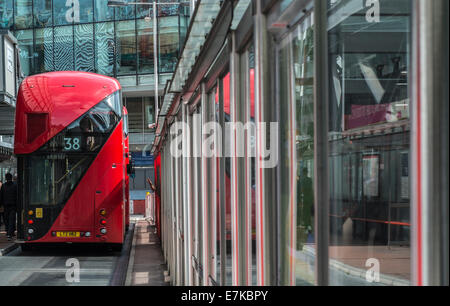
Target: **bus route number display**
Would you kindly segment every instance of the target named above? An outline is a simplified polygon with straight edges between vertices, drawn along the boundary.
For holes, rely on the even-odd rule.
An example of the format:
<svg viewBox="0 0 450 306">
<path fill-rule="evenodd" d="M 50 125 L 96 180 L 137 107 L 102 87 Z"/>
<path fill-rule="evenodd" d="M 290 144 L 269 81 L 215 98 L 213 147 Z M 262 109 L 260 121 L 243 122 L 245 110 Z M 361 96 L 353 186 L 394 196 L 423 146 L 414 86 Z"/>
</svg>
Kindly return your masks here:
<svg viewBox="0 0 450 306">
<path fill-rule="evenodd" d="M 65 137 L 64 140 L 64 151 L 69 152 L 77 151 L 81 151 L 81 138 L 79 137 Z"/>
</svg>

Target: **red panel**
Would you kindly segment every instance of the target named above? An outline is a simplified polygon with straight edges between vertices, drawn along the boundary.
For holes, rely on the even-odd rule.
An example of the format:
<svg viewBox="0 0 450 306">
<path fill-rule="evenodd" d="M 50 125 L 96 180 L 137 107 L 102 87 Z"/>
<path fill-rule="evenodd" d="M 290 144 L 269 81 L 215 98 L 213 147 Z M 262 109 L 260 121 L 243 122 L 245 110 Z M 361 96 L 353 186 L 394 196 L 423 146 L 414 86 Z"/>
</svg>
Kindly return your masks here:
<svg viewBox="0 0 450 306">
<path fill-rule="evenodd" d="M 145 200 L 134 200 L 133 203 L 133 213 L 136 215 L 145 215 Z"/>
<path fill-rule="evenodd" d="M 48 130 L 48 113 L 28 113 L 27 116 L 27 143 L 31 143 L 38 137 Z"/>
<path fill-rule="evenodd" d="M 120 83 L 115 79 L 108 77 L 91 73 L 81 72 L 53 72 L 27 77 L 22 83 L 19 90 L 16 111 L 15 154 L 28 154 L 34 152 L 83 114 L 105 98 L 115 92 L 121 89 Z M 27 122 L 26 113 L 49 113 L 48 127 L 45 132 L 39 135 L 29 144 L 27 140 Z"/>
<path fill-rule="evenodd" d="M 156 158 L 154 163 L 155 171 L 155 177 L 156 189 L 157 189 L 155 193 L 155 214 L 156 222 L 157 234 L 161 239 L 161 201 L 160 197 L 161 185 L 161 154 L 159 154 Z"/>
</svg>

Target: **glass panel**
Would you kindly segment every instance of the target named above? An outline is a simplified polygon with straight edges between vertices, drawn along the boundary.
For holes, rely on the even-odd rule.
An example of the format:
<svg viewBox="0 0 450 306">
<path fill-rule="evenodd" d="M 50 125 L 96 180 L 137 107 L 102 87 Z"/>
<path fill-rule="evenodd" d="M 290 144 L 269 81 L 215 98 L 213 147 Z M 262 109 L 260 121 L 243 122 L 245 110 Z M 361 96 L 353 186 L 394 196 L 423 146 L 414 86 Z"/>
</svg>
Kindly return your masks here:
<svg viewBox="0 0 450 306">
<path fill-rule="evenodd" d="M 22 29 L 27 28 L 31 28 L 33 19 L 32 12 L 32 0 L 24 0 L 20 1 L 15 1 L 15 9 L 14 13 L 15 15 L 15 28 Z"/>
<path fill-rule="evenodd" d="M 117 7 L 115 11 L 115 16 L 116 20 L 123 20 L 134 19 L 135 17 L 135 8 L 137 8 L 133 5 L 128 5 L 130 6 L 121 7 Z M 99 0 L 101 1 L 103 0 Z"/>
<path fill-rule="evenodd" d="M 51 26 L 53 25 L 52 14 L 52 0 L 34 0 L 33 7 L 34 21 L 34 25 L 37 27 L 46 27 Z"/>
<path fill-rule="evenodd" d="M 136 40 L 135 25 L 135 21 L 121 21 L 116 23 L 116 49 L 119 62 L 117 68 L 117 75 L 127 75 L 136 73 Z"/>
<path fill-rule="evenodd" d="M 173 16 L 178 14 L 180 5 L 176 4 L 170 5 L 171 4 L 159 5 L 158 8 L 158 16 Z M 174 2 L 176 1 L 168 0 L 161 0 L 157 2 L 160 3 L 161 3 L 168 2 L 166 3 Z"/>
<path fill-rule="evenodd" d="M 295 127 L 297 183 L 296 199 L 297 207 L 297 236 L 295 272 L 296 285 L 305 284 L 311 285 L 315 283 L 315 255 L 311 256 L 315 248 L 314 241 L 314 191 L 313 187 L 314 173 L 314 89 L 313 85 L 314 79 L 314 33 L 310 16 L 299 27 L 292 42 L 295 86 L 295 117 L 296 123 Z"/>
<path fill-rule="evenodd" d="M 35 73 L 49 72 L 54 70 L 53 65 L 53 28 L 45 28 L 41 29 L 35 29 L 35 62 L 36 64 L 35 69 Z"/>
<path fill-rule="evenodd" d="M 21 68 L 23 72 L 26 76 L 33 74 L 33 30 L 22 30 L 20 31 L 16 31 L 14 34 L 18 41 L 20 49 L 20 60 Z"/>
<path fill-rule="evenodd" d="M 280 4 L 280 11 L 282 12 L 287 9 L 287 7 L 294 1 L 292 0 L 282 0 Z"/>
<path fill-rule="evenodd" d="M 11 29 L 13 24 L 13 0 L 3 0 L 0 4 L 0 28 Z"/>
<path fill-rule="evenodd" d="M 137 84 L 136 76 L 134 75 L 130 76 L 118 76 L 117 78 L 122 86 L 136 86 Z M 140 83 L 139 85 L 141 85 Z"/>
<path fill-rule="evenodd" d="M 122 115 L 122 109 L 123 107 L 120 99 L 120 95 L 118 91 L 114 94 L 109 96 L 109 97 L 105 99 L 105 103 L 112 109 L 113 109 L 117 116 L 121 117 Z"/>
<path fill-rule="evenodd" d="M 30 156 L 25 158 L 26 162 L 26 177 L 28 181 L 28 185 L 29 204 L 32 206 L 40 206 L 49 205 L 53 206 L 65 203 L 81 178 L 87 170 L 95 156 L 87 155 L 52 154 L 46 155 Z"/>
<path fill-rule="evenodd" d="M 314 166 L 314 114 L 313 77 L 314 73 L 313 52 L 313 29 L 311 23 L 311 17 L 307 17 L 282 43 L 279 55 L 280 71 L 280 120 L 281 140 L 280 163 L 281 213 L 280 217 L 281 233 L 281 279 L 283 285 L 313 285 L 315 281 L 314 210 L 313 170 Z"/>
<path fill-rule="evenodd" d="M 330 165 L 330 283 L 334 285 L 354 285 L 409 284 L 410 274 L 410 187 L 409 164 L 410 134 L 408 81 L 409 77 L 411 0 L 380 0 L 366 6 L 361 2 L 349 7 L 346 1 L 329 1 L 329 23 L 330 129 L 329 133 Z M 345 273 L 344 269 L 358 272 L 356 277 Z"/>
<path fill-rule="evenodd" d="M 106 23 L 99 23 L 95 24 L 95 64 L 97 73 L 110 76 L 114 75 L 114 61 L 115 55 L 114 48 L 115 50 L 114 39 L 114 25 L 111 21 Z"/>
<path fill-rule="evenodd" d="M 180 38 L 179 47 L 178 46 L 179 50 L 184 43 L 186 38 L 186 37 L 189 24 L 189 17 L 180 16 L 179 21 L 179 34 Z"/>
<path fill-rule="evenodd" d="M 78 13 L 78 17 L 75 17 L 75 11 L 70 2 L 70 8 L 66 6 L 66 1 L 56 0 L 54 1 L 53 2 L 53 11 L 54 25 L 62 25 L 71 24 L 73 23 L 75 18 L 79 18 L 79 10 L 77 11 Z"/>
<path fill-rule="evenodd" d="M 153 17 L 153 5 L 136 5 L 136 18 L 144 18 L 149 16 Z M 141 0 L 139 0 L 135 2 L 142 3 L 149 3 L 154 1 Z"/>
<path fill-rule="evenodd" d="M 74 8 L 75 10 L 79 9 L 79 20 L 75 19 L 74 22 L 78 23 L 78 22 L 82 23 L 93 22 L 94 11 L 93 6 L 93 1 L 91 0 L 78 0 L 79 2 L 79 8 L 76 7 L 77 4 L 75 0 L 74 3 Z"/>
<path fill-rule="evenodd" d="M 155 101 L 153 97 L 143 97 L 144 101 L 145 121 L 145 128 L 146 132 L 155 131 L 155 127 L 154 125 L 156 121 L 155 120 Z"/>
<path fill-rule="evenodd" d="M 144 126 L 143 117 L 143 110 L 142 97 L 137 97 L 139 98 L 127 98 L 126 101 L 126 105 L 128 112 L 129 125 L 129 129 L 130 133 L 143 133 L 143 124 Z"/>
<path fill-rule="evenodd" d="M 94 61 L 94 57 L 92 56 L 94 53 L 93 30 L 94 24 L 85 24 L 83 25 L 78 25 L 74 27 L 75 41 L 75 69 L 78 71 L 95 72 Z"/>
<path fill-rule="evenodd" d="M 75 121 L 62 132 L 53 138 L 38 151 L 47 153 L 51 152 L 60 153 L 58 152 L 70 153 L 93 152 L 98 152 L 106 141 L 109 135 L 117 125 L 119 121 L 119 117 L 106 102 L 101 102 L 87 113 Z M 111 99 L 115 94 L 107 98 Z"/>
<path fill-rule="evenodd" d="M 138 34 L 138 51 L 139 69 L 139 73 L 154 73 L 154 58 L 153 35 L 153 28 L 152 30 L 153 23 L 145 20 L 137 20 Z"/>
<path fill-rule="evenodd" d="M 73 26 L 65 26 L 63 27 L 54 27 L 54 49 L 55 71 L 74 71 L 74 57 Z"/>
<path fill-rule="evenodd" d="M 129 132 L 128 115 L 129 114 L 124 115 L 123 119 L 125 121 L 123 122 L 124 132 L 125 136 L 128 136 Z"/>
<path fill-rule="evenodd" d="M 94 17 L 95 21 L 110 21 L 114 20 L 114 8 L 107 5 L 108 2 L 103 0 L 94 0 Z"/>
<path fill-rule="evenodd" d="M 179 30 L 178 17 L 168 17 L 159 19 L 159 43 L 160 61 L 159 65 L 160 73 L 165 73 L 174 72 L 176 67 L 178 55 L 179 47 Z"/>
</svg>

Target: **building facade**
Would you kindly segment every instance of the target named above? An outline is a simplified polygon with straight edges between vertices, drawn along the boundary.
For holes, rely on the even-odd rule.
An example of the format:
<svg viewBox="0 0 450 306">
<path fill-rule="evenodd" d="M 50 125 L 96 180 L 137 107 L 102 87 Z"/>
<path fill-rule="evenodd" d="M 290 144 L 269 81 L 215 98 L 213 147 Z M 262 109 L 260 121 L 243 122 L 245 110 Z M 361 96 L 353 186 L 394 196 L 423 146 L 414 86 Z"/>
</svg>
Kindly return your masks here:
<svg viewBox="0 0 450 306">
<path fill-rule="evenodd" d="M 81 71 L 92 72 L 117 78 L 123 87 L 124 105 L 129 109 L 130 149 L 135 155 L 150 156 L 148 152 L 154 137 L 154 125 L 156 118 L 154 65 L 155 59 L 153 43 L 153 11 L 150 6 L 131 5 L 124 7 L 107 7 L 107 0 L 2 0 L 0 4 L 0 28 L 9 29 L 19 41 L 21 69 L 26 76 L 53 71 Z M 177 59 L 185 37 L 189 19 L 189 7 L 176 4 L 158 5 L 158 54 L 159 88 L 163 89 L 166 81 L 170 79 L 177 63 Z M 153 163 L 151 158 L 141 159 L 134 179 L 130 187 L 135 190 L 149 190 L 146 178 L 153 178 Z M 144 3 L 153 1 L 147 0 L 138 0 Z M 157 1 L 161 3 L 175 1 Z"/>
</svg>

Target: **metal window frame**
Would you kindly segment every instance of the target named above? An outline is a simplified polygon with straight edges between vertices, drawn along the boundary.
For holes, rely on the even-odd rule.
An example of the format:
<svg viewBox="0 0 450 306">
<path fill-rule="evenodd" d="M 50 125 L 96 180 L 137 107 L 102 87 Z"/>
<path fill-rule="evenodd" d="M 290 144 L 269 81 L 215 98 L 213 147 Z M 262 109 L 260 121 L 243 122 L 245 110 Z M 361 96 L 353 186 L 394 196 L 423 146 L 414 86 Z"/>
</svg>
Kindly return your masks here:
<svg viewBox="0 0 450 306">
<path fill-rule="evenodd" d="M 412 67 L 411 95 L 412 101 L 411 165 L 412 177 L 411 191 L 412 199 L 411 212 L 412 226 L 412 284 L 417 285 L 449 285 L 449 245 L 448 222 L 449 218 L 448 199 L 448 92 L 448 32 L 449 2 L 445 0 L 428 1 L 424 0 L 414 0 L 413 4 Z"/>
<path fill-rule="evenodd" d="M 256 163 L 256 204 L 257 202 L 256 213 L 257 219 L 256 223 L 257 229 L 256 233 L 257 241 L 257 284 L 261 286 L 277 284 L 277 271 L 276 267 L 277 259 L 277 252 L 276 225 L 277 215 L 276 200 L 277 192 L 276 169 L 267 169 L 262 167 L 262 159 L 259 154 L 264 143 L 263 138 L 270 139 L 270 134 L 266 131 L 264 134 L 257 126 L 256 141 L 256 150 L 257 154 Z M 276 105 L 273 103 L 275 94 L 274 85 L 272 81 L 273 73 L 273 67 L 270 60 L 273 52 L 273 45 L 267 27 L 267 17 L 264 11 L 263 3 L 257 0 L 254 4 L 254 34 L 255 56 L 255 120 L 256 124 L 265 122 L 266 124 L 277 120 L 277 116 Z"/>
<path fill-rule="evenodd" d="M 314 154 L 315 162 L 315 175 L 314 180 L 315 188 L 314 192 L 315 204 L 316 261 L 316 284 L 320 286 L 325 286 L 329 284 L 329 178 L 328 137 L 329 123 L 328 119 L 329 115 L 328 78 L 328 29 L 327 2 L 320 0 L 314 0 L 314 53 L 315 59 L 321 59 L 315 61 L 314 96 L 314 129 L 315 133 L 314 142 L 315 150 Z"/>
</svg>

